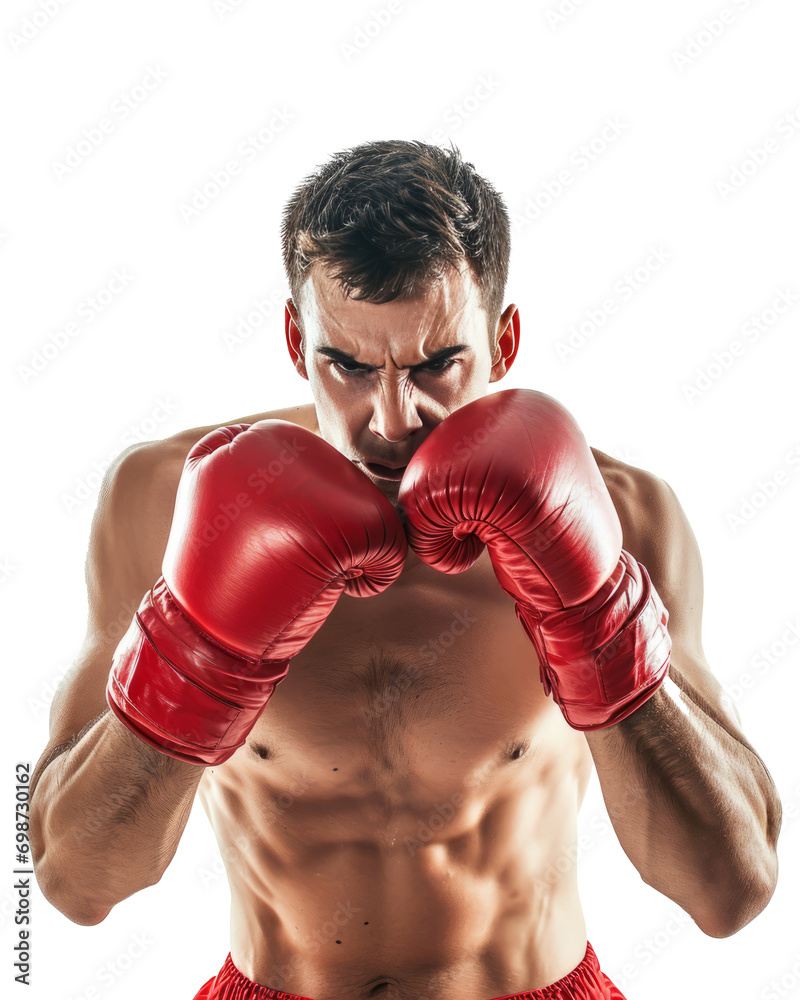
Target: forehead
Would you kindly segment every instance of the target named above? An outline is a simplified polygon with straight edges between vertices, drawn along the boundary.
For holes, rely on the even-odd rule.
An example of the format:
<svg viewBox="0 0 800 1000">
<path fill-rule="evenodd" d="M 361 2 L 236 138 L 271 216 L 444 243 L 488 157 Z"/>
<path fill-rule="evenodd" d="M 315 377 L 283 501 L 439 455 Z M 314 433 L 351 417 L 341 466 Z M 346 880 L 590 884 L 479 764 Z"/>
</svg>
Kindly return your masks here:
<svg viewBox="0 0 800 1000">
<path fill-rule="evenodd" d="M 389 303 L 377 304 L 345 297 L 340 284 L 318 268 L 312 267 L 310 276 L 302 288 L 299 304 L 306 339 L 316 346 L 334 346 L 355 355 L 354 346 L 363 352 L 370 347 L 396 349 L 412 346 L 428 351 L 457 342 L 475 342 L 478 338 L 486 339 L 487 324 L 486 315 L 480 303 L 480 291 L 471 271 L 450 269 L 424 292 L 412 298 L 397 299 Z"/>
</svg>

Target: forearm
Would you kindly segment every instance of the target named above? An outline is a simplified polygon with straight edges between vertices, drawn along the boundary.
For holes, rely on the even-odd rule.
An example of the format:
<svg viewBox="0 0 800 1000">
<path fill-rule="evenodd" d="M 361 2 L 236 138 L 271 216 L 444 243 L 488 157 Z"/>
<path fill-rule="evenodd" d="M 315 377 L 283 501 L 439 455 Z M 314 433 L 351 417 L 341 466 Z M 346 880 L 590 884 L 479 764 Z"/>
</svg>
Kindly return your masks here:
<svg viewBox="0 0 800 1000">
<path fill-rule="evenodd" d="M 586 733 L 609 813 L 623 849 L 646 882 L 682 906 L 706 933 L 718 937 L 733 933 L 763 910 L 773 891 L 777 872 L 775 850 L 782 808 L 771 778 L 756 752 L 733 733 L 734 728 L 722 712 L 714 709 L 681 675 L 673 663 L 669 676 L 650 700 L 625 720 L 608 728 Z"/>
<path fill-rule="evenodd" d="M 37 881 L 50 902 L 77 923 L 98 923 L 115 904 L 140 889 L 157 882 L 175 854 L 204 768 L 170 758 L 141 742 L 109 710 L 82 735 L 75 745 L 47 764 L 31 794 L 31 840 Z"/>
</svg>

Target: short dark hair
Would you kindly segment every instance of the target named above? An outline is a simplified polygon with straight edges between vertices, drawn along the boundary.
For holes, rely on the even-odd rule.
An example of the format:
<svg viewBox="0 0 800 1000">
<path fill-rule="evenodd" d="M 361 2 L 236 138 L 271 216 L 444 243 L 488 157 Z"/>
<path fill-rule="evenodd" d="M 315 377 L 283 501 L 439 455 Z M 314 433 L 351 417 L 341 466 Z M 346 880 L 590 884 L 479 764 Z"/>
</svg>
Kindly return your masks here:
<svg viewBox="0 0 800 1000">
<path fill-rule="evenodd" d="M 419 141 L 387 140 L 368 142 L 337 153 L 301 182 L 284 208 L 281 228 L 283 260 L 295 304 L 313 263 L 319 263 L 332 278 L 339 281 L 346 296 L 379 304 L 425 292 L 449 268 L 467 262 L 477 282 L 492 344 L 502 309 L 510 255 L 510 226 L 507 208 L 500 194 L 463 159 L 457 147 L 444 148 Z"/>
</svg>

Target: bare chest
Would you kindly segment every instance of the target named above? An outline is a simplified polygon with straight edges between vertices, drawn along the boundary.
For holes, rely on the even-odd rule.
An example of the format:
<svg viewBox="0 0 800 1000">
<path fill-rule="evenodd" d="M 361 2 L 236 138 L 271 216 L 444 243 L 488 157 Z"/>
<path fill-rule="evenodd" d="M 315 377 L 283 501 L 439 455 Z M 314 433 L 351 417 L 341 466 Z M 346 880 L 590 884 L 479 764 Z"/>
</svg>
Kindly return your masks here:
<svg viewBox="0 0 800 1000">
<path fill-rule="evenodd" d="M 517 621 L 513 602 L 498 585 L 486 553 L 468 572 L 450 577 L 417 563 L 383 594 L 366 599 L 343 596 L 323 627 L 295 659 L 240 753 L 253 763 L 263 762 L 268 779 L 281 783 L 281 776 L 313 775 L 319 793 L 329 785 L 340 795 L 362 796 L 378 790 L 413 810 L 417 800 L 496 778 L 507 764 L 540 752 L 542 743 L 552 743 L 554 732 L 565 736 L 559 713 L 541 687 L 536 653 Z"/>
</svg>

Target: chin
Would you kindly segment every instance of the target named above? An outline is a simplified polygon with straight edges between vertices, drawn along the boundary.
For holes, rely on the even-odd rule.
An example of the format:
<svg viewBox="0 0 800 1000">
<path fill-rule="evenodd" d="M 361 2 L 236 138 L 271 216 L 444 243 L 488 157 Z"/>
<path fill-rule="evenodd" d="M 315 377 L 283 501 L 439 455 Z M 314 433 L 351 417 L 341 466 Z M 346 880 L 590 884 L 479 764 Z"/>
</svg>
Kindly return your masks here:
<svg viewBox="0 0 800 1000">
<path fill-rule="evenodd" d="M 403 511 L 399 503 L 400 482 L 395 482 L 377 481 L 376 485 L 385 498 L 389 501 L 401 517 L 403 516 Z"/>
<path fill-rule="evenodd" d="M 384 496 L 392 502 L 396 503 L 399 496 L 400 482 L 391 481 L 370 477 L 371 481 L 375 484 Z"/>
</svg>

